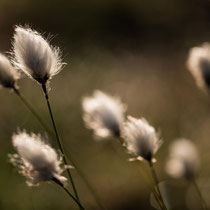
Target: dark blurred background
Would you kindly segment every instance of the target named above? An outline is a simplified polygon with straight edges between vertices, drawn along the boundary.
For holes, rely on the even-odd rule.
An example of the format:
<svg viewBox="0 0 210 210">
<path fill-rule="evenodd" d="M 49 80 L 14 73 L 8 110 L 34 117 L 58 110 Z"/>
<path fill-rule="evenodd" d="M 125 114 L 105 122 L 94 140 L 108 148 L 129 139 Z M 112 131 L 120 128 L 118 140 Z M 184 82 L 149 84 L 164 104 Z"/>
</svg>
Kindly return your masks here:
<svg viewBox="0 0 210 210">
<path fill-rule="evenodd" d="M 172 180 L 166 174 L 164 169 L 167 159 L 168 147 L 174 138 L 181 137 L 189 138 L 196 143 L 201 155 L 201 170 L 198 178 L 198 182 L 209 205 L 210 182 L 208 178 L 210 173 L 209 161 L 210 109 L 209 97 L 197 88 L 193 79 L 185 67 L 189 49 L 194 46 L 210 40 L 210 1 L 204 0 L 118 0 L 97 0 L 54 0 L 48 1 L 38 0 L 34 1 L 24 0 L 0 0 L 0 50 L 8 53 L 11 49 L 11 42 L 15 24 L 28 25 L 41 32 L 47 37 L 53 35 L 52 44 L 60 47 L 63 53 L 63 59 L 67 64 L 63 71 L 52 79 L 50 96 L 56 120 L 66 151 L 79 166 L 95 190 L 106 209 L 113 210 L 155 209 L 150 205 L 150 190 L 143 176 L 143 163 L 129 163 L 127 155 L 116 139 L 112 139 L 98 142 L 94 140 L 92 131 L 86 129 L 82 119 L 81 100 L 83 96 L 90 95 L 96 88 L 113 95 L 119 96 L 128 106 L 127 114 L 137 117 L 144 117 L 160 131 L 164 143 L 157 154 L 157 161 L 155 165 L 159 177 L 167 186 L 167 195 L 173 209 L 201 209 L 199 200 L 192 186 L 182 180 Z M 30 188 L 25 184 L 25 180 L 9 162 L 6 154 L 14 152 L 11 143 L 11 136 L 18 128 L 39 133 L 45 133 L 37 121 L 12 92 L 2 88 L 0 92 L 1 103 L 0 116 L 0 166 L 0 210 L 57 210 L 78 209 L 65 193 L 52 184 L 44 183 L 38 188 Z M 35 82 L 23 77 L 19 82 L 20 90 L 49 124 L 51 124 L 41 89 Z M 82 200 L 87 209 L 99 209 L 92 195 L 75 170 L 72 171 Z M 50 143 L 56 147 L 56 143 L 50 138 Z"/>
</svg>

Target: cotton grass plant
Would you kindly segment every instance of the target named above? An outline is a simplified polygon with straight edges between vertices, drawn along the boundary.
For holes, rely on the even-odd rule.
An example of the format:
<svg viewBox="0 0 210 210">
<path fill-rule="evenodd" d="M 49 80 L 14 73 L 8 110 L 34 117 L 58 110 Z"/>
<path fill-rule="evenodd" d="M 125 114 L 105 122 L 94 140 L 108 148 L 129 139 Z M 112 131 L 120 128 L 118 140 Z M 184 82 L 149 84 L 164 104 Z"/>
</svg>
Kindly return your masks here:
<svg viewBox="0 0 210 210">
<path fill-rule="evenodd" d="M 60 49 L 56 47 L 51 46 L 47 40 L 43 38 L 41 34 L 34 30 L 28 27 L 16 26 L 15 29 L 13 44 L 14 59 L 13 62 L 16 67 L 24 72 L 28 76 L 36 81 L 43 86 L 47 86 L 46 85 L 52 77 L 60 72 L 64 64 L 63 62 L 62 64 Z"/>
<path fill-rule="evenodd" d="M 155 130 L 144 118 L 139 119 L 133 118 L 135 117 L 128 116 L 127 120 L 124 124 L 123 130 L 123 134 L 122 134 L 128 153 L 132 156 L 134 157 L 129 160 L 132 160 L 145 161 L 149 164 L 154 182 L 155 188 L 155 192 L 153 193 L 157 193 L 157 198 L 156 198 L 159 203 L 161 209 L 167 209 L 166 205 L 165 204 L 159 188 L 159 182 L 153 163 L 156 161 L 154 157 L 155 154 L 158 150 L 162 142 Z"/>
<path fill-rule="evenodd" d="M 204 43 L 199 47 L 194 47 L 190 50 L 187 62 L 187 66 L 189 71 L 190 71 L 194 78 L 199 88 L 200 88 L 206 91 L 209 91 L 210 85 L 210 44 L 208 43 Z"/>
<path fill-rule="evenodd" d="M 25 98 L 21 92 L 20 91 L 17 82 L 21 75 L 20 74 L 17 69 L 15 69 L 8 58 L 4 55 L 0 53 L 0 85 L 5 88 L 7 88 L 13 91 L 19 98 L 40 123 L 43 127 L 44 129 L 50 133 L 51 133 L 51 130 L 39 115 L 32 106 Z"/>
<path fill-rule="evenodd" d="M 206 42 L 199 46 L 193 47 L 190 49 L 187 61 L 187 66 L 189 71 L 190 71 L 194 78 L 198 87 L 209 94 L 210 92 L 210 43 Z M 181 143 L 181 141 L 173 146 L 175 148 L 171 151 L 178 156 L 177 152 L 175 152 L 177 147 L 182 144 L 187 145 L 188 143 L 188 149 L 185 145 L 186 150 L 189 154 L 188 158 L 184 156 L 188 163 L 187 165 L 182 163 L 179 160 L 180 166 L 174 167 L 174 174 L 178 176 L 182 175 L 187 179 L 192 182 L 199 196 L 202 203 L 203 209 L 207 209 L 207 207 L 199 188 L 196 182 L 195 177 L 195 172 L 197 172 L 198 164 L 198 160 L 196 148 L 192 143 L 183 140 Z M 188 169 L 185 167 L 188 166 Z M 190 177 L 188 176 L 191 175 Z"/>
<path fill-rule="evenodd" d="M 112 137 L 116 137 L 127 149 L 128 153 L 132 156 L 129 160 L 146 160 L 150 166 L 151 172 L 154 182 L 154 189 L 153 193 L 161 209 L 167 209 L 161 194 L 158 184 L 159 182 L 155 170 L 153 166 L 153 162 L 155 162 L 154 155 L 159 148 L 162 142 L 159 137 L 154 128 L 148 124 L 148 122 L 144 119 L 138 119 L 128 116 L 128 120 L 125 122 L 124 116 L 127 106 L 121 102 L 120 98 L 113 97 L 98 90 L 95 90 L 92 97 L 84 97 L 82 101 L 82 106 L 84 113 L 83 118 L 87 128 L 93 129 L 95 137 L 101 139 L 106 139 Z"/>
<path fill-rule="evenodd" d="M 6 88 L 13 89 L 13 90 L 18 88 L 17 81 L 20 77 L 20 73 L 12 66 L 9 60 L 6 56 L 1 53 L 0 54 L 0 82 L 1 86 L 5 87 Z"/>
<path fill-rule="evenodd" d="M 15 34 L 13 40 L 13 51 L 12 53 L 13 57 L 12 62 L 14 66 L 18 69 L 23 72 L 32 79 L 38 82 L 38 84 L 41 84 L 44 92 L 53 125 L 53 126 L 60 149 L 63 153 L 64 157 L 64 161 L 68 164 L 66 158 L 64 154 L 64 150 L 58 134 L 49 100 L 48 93 L 50 89 L 49 84 L 50 79 L 61 70 L 64 65 L 61 61 L 61 54 L 59 48 L 51 46 L 39 33 L 27 27 L 16 26 L 15 30 Z M 20 98 L 32 113 L 39 121 L 48 133 L 54 136 L 53 132 L 29 103 L 28 103 L 20 92 L 19 89 L 15 88 L 14 91 Z M 103 209 L 102 205 L 97 197 L 94 190 L 85 175 L 81 170 L 77 164 L 71 159 L 73 158 L 68 157 L 70 161 L 74 166 L 80 176 L 83 180 L 90 191 L 93 194 L 98 205 Z M 69 171 L 67 171 L 69 175 L 73 188 L 78 200 L 78 195 L 74 184 L 73 179 Z"/>
<path fill-rule="evenodd" d="M 28 76 L 38 82 L 42 87 L 44 93 L 52 123 L 55 134 L 59 147 L 63 155 L 65 165 L 69 165 L 68 164 L 62 143 L 59 136 L 53 114 L 49 99 L 48 90 L 49 92 L 49 87 L 46 86 L 49 85 L 49 80 L 55 75 L 60 72 L 63 65 L 61 61 L 61 57 L 59 48 L 51 46 L 46 39 L 43 38 L 40 33 L 31 29 L 27 27 L 16 26 L 14 35 L 13 40 L 13 45 L 14 57 L 13 62 L 16 67 L 24 72 Z M 72 176 L 70 170 L 67 170 L 75 195 L 79 202 L 79 198 L 78 193 Z"/>
<path fill-rule="evenodd" d="M 69 169 L 69 166 L 65 166 L 61 167 L 62 162 L 62 158 L 57 155 L 56 151 L 52 147 L 45 143 L 40 135 L 33 134 L 28 134 L 24 131 L 13 135 L 12 139 L 12 143 L 17 152 L 18 153 L 9 155 L 10 160 L 13 164 L 19 168 L 19 172 L 27 179 L 26 183 L 30 186 L 36 186 L 42 182 L 46 182 L 48 181 L 53 182 L 57 184 L 63 188 L 68 194 L 77 204 L 81 209 L 84 209 L 78 201 L 67 189 L 64 184 L 67 180 L 64 176 L 60 175 L 64 172 L 64 167 Z"/>
<path fill-rule="evenodd" d="M 5 76 L 4 71 L 7 77 L 11 77 L 10 69 L 19 76 L 20 73 L 16 70 L 21 70 L 20 67 L 23 68 L 25 73 L 31 78 L 35 80 L 40 84 L 41 84 L 47 99 L 47 102 L 50 113 L 51 119 L 53 120 L 53 124 L 55 127 L 55 124 L 50 105 L 49 100 L 48 94 L 49 88 L 48 84 L 51 77 L 60 71 L 63 64 L 60 61 L 60 53 L 59 48 L 51 47 L 47 42 L 38 32 L 34 31 L 28 27 L 27 28 L 16 26 L 16 32 L 18 31 L 20 33 L 20 37 L 14 36 L 17 43 L 13 41 L 13 53 L 12 51 L 13 58 L 12 62 L 15 67 L 11 66 L 9 59 L 7 59 L 5 55 L 2 60 L 8 62 L 2 62 L 3 67 L 2 71 L 3 77 L 1 77 L 5 85 Z M 16 85 L 10 85 L 13 91 L 18 95 L 21 100 L 32 113 L 38 120 L 49 134 L 54 135 L 52 131 L 35 110 L 26 100 L 20 92 L 18 87 L 15 80 L 14 84 Z M 94 197 L 98 205 L 102 209 L 104 209 L 97 196 L 94 190 L 84 174 L 75 163 L 72 159 L 69 158 L 71 162 L 74 166 L 79 174 Z M 40 56 L 43 51 L 47 50 L 46 51 L 44 60 L 41 62 L 39 61 L 43 59 L 42 55 L 39 59 L 38 57 L 40 49 L 41 51 Z M 68 174 L 70 174 L 70 179 L 73 184 L 73 188 L 76 192 L 76 188 L 73 182 L 73 178 L 68 170 Z M 25 62 L 24 59 L 29 58 L 33 58 L 28 60 L 29 66 L 23 64 Z M 36 48 L 36 44 L 41 45 L 42 49 L 39 48 L 39 50 Z M 30 53 L 28 54 L 24 51 L 29 48 Z M 16 80 L 20 77 L 12 77 L 11 79 Z M 62 150 L 61 142 L 59 142 L 60 150 Z M 49 76 L 43 76 L 44 71 L 45 73 Z M 25 39 L 25 37 L 28 33 L 28 39 Z M 39 69 L 38 74 L 35 67 Z M 56 137 L 58 137 L 57 129 L 56 131 Z M 54 61 L 58 61 L 56 66 Z M 65 156 L 64 155 L 64 159 L 67 165 Z M 35 40 L 37 38 L 38 42 L 37 44 Z M 24 43 L 25 40 L 28 43 Z M 25 45 L 23 51 L 23 45 Z M 77 191 L 76 193 L 78 198 Z M 19 64 L 21 63 L 24 65 Z M 32 72 L 35 71 L 35 73 Z"/>
<path fill-rule="evenodd" d="M 190 140 L 186 139 L 178 139 L 173 142 L 170 148 L 168 161 L 166 165 L 166 170 L 169 175 L 175 178 L 183 178 L 192 183 L 201 201 L 203 208 L 203 209 L 207 209 L 207 206 L 199 188 L 196 182 L 196 178 L 199 168 L 200 164 L 199 155 L 196 147 Z"/>
<path fill-rule="evenodd" d="M 169 175 L 175 178 L 184 178 L 188 180 L 192 180 L 195 179 L 196 175 L 197 175 L 200 163 L 199 158 L 198 152 L 196 147 L 190 140 L 184 139 L 178 139 L 173 142 L 169 149 L 169 156 L 168 161 L 166 166 L 166 170 Z"/>
<path fill-rule="evenodd" d="M 82 106 L 84 113 L 83 118 L 85 122 L 87 128 L 92 129 L 94 132 L 95 137 L 98 139 L 103 139 L 111 137 L 115 137 L 119 138 L 121 135 L 121 131 L 124 120 L 124 114 L 126 110 L 126 105 L 121 102 L 120 99 L 109 95 L 101 91 L 97 90 L 95 91 L 94 91 L 93 95 L 88 97 L 87 96 L 82 99 Z"/>
<path fill-rule="evenodd" d="M 154 161 L 155 163 L 154 155 L 158 150 L 162 142 L 159 137 L 155 130 L 144 118 L 139 119 L 133 118 L 135 117 L 128 116 L 128 120 L 124 123 L 123 132 L 123 139 L 125 140 L 125 144 L 129 153 L 133 156 L 134 156 L 134 159 L 140 160 L 144 160 L 148 161 L 151 165 Z"/>
<path fill-rule="evenodd" d="M 63 173 L 63 168 L 61 168 L 62 159 L 58 155 L 53 148 L 44 142 L 42 137 L 33 133 L 29 134 L 24 131 L 16 133 L 12 137 L 12 143 L 17 152 L 17 154 L 10 155 L 10 159 L 13 164 L 17 165 L 19 164 L 20 173 L 25 176 L 27 180 L 27 184 L 30 186 L 34 186 L 42 182 L 48 181 L 52 181 L 56 180 L 57 183 L 63 183 L 67 181 L 65 177 L 60 175 Z"/>
</svg>

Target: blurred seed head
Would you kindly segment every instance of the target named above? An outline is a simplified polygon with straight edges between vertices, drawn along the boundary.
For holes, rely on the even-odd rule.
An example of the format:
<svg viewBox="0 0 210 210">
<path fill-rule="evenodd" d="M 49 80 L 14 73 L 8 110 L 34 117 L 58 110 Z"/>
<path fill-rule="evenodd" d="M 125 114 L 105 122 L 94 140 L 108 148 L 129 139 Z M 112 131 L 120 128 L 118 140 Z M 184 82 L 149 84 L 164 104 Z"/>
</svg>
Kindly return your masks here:
<svg viewBox="0 0 210 210">
<path fill-rule="evenodd" d="M 199 47 L 195 47 L 190 50 L 188 59 L 187 64 L 189 71 L 191 72 L 195 79 L 198 86 L 203 89 L 206 90 L 210 90 L 210 44 L 208 43 L 204 43 Z"/>
<path fill-rule="evenodd" d="M 61 56 L 59 48 L 53 47 L 49 44 L 47 40 L 42 37 L 41 34 L 35 31 L 28 27 L 16 26 L 14 36 L 13 45 L 14 57 L 13 62 L 16 67 L 21 70 L 31 78 L 32 78 L 41 84 L 45 84 L 55 75 L 61 71 L 63 64 L 61 61 Z"/>
<path fill-rule="evenodd" d="M 166 172 L 170 175 L 175 178 L 183 178 L 190 179 L 194 178 L 198 170 L 199 166 L 199 156 L 196 147 L 190 140 L 184 139 L 179 139 L 172 143 L 172 144 L 169 151 L 169 159 L 166 165 Z"/>
<path fill-rule="evenodd" d="M 17 71 L 11 64 L 8 58 L 4 55 L 0 53 L 0 85 L 1 85 L 6 88 L 17 88 L 17 86 L 16 82 L 19 78 L 20 74 Z"/>
<path fill-rule="evenodd" d="M 48 145 L 44 143 L 40 135 L 30 134 L 25 133 L 27 132 L 21 132 L 12 136 L 12 143 L 16 150 L 17 150 L 17 154 L 9 155 L 11 161 L 14 165 L 19 167 L 21 174 L 27 178 L 27 183 L 30 187 L 44 181 L 49 181 L 58 180 L 61 182 L 66 181 L 66 178 L 60 174 L 64 171 L 60 166 L 62 162 L 53 148 Z"/>
<path fill-rule="evenodd" d="M 125 146 L 126 146 L 129 153 L 136 157 L 136 159 L 144 159 L 150 162 L 152 161 L 153 157 L 153 156 L 157 151 L 162 143 L 162 142 L 159 137 L 155 130 L 144 118 L 139 119 L 133 118 L 135 117 L 128 116 L 128 120 L 124 123 L 123 130 L 123 137 L 125 141 Z"/>
<path fill-rule="evenodd" d="M 93 129 L 94 131 L 95 136 L 99 138 L 106 138 L 112 136 L 114 136 L 119 137 L 121 133 L 121 129 L 124 119 L 124 114 L 126 110 L 126 106 L 121 102 L 119 98 L 113 97 L 106 94 L 98 90 L 95 90 L 92 97 L 84 97 L 82 101 L 82 105 L 84 113 L 83 119 L 84 119 L 86 125 L 88 129 Z"/>
</svg>

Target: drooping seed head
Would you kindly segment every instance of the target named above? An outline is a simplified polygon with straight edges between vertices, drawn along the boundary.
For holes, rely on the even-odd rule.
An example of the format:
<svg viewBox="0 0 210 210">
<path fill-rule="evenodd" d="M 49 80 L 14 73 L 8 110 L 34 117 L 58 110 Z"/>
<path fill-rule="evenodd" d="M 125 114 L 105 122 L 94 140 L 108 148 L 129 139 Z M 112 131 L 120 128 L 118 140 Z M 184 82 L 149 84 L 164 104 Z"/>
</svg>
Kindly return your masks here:
<svg viewBox="0 0 210 210">
<path fill-rule="evenodd" d="M 25 133 L 27 132 L 21 132 L 12 136 L 12 142 L 17 152 L 17 154 L 9 155 L 11 162 L 15 165 L 19 166 L 20 172 L 22 174 L 27 178 L 27 185 L 32 186 L 38 184 L 45 181 L 52 181 L 55 179 L 61 182 L 66 181 L 66 178 L 60 174 L 64 171 L 63 170 L 60 165 L 62 164 L 61 160 L 58 156 L 54 149 L 45 143 L 43 141 L 40 135 L 30 134 Z"/>
<path fill-rule="evenodd" d="M 195 47 L 191 49 L 189 55 L 187 63 L 188 68 L 194 77 L 198 86 L 203 89 L 208 90 L 210 90 L 210 44 L 208 43 L 204 43 L 199 47 Z"/>
<path fill-rule="evenodd" d="M 189 179 L 194 178 L 198 170 L 199 166 L 199 159 L 198 152 L 195 145 L 189 140 L 185 139 L 179 139 L 172 143 L 172 144 L 169 151 L 169 159 L 166 165 L 166 170 L 168 174 L 175 178 L 184 178 Z"/>
<path fill-rule="evenodd" d="M 82 101 L 82 105 L 84 112 L 84 116 L 83 118 L 86 124 L 87 128 L 93 129 L 96 136 L 100 138 L 106 138 L 112 136 L 120 137 L 121 129 L 124 119 L 124 114 L 126 110 L 126 106 L 123 104 L 121 102 L 118 98 L 110 96 L 98 90 L 94 91 L 94 92 L 92 97 L 84 97 Z"/>
<path fill-rule="evenodd" d="M 14 36 L 13 44 L 14 58 L 13 62 L 16 67 L 21 70 L 31 78 L 32 78 L 41 84 L 45 84 L 55 75 L 61 71 L 63 64 L 61 61 L 61 57 L 59 48 L 54 47 L 50 45 L 46 39 L 42 37 L 40 33 L 27 27 L 16 26 Z"/>
<path fill-rule="evenodd" d="M 20 74 L 17 71 L 11 64 L 8 58 L 4 55 L 0 53 L 0 85 L 1 85 L 6 88 L 13 88 L 11 89 L 17 88 L 17 86 L 16 82 L 19 78 Z"/>
<path fill-rule="evenodd" d="M 160 146 L 162 142 L 159 137 L 155 130 L 144 118 L 139 119 L 133 118 L 135 117 L 128 116 L 128 120 L 124 123 L 123 130 L 123 138 L 125 141 L 125 145 L 129 153 L 138 159 L 142 159 L 142 158 L 150 162 L 151 162 L 155 153 L 156 153 Z"/>
</svg>

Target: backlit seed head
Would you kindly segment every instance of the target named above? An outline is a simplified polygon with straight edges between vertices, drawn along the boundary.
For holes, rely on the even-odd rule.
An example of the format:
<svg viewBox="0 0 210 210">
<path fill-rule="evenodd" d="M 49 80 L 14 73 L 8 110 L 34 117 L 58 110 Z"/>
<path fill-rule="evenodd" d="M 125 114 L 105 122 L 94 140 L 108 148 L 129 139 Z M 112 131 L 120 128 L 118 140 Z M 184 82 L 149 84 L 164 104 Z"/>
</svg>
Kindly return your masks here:
<svg viewBox="0 0 210 210">
<path fill-rule="evenodd" d="M 144 118 L 139 119 L 133 118 L 135 117 L 128 116 L 128 120 L 124 123 L 123 130 L 123 138 L 125 141 L 125 146 L 126 146 L 129 153 L 138 159 L 142 159 L 142 158 L 150 162 L 153 158 L 154 154 L 156 153 L 160 146 L 162 142 L 159 137 L 155 130 Z"/>
<path fill-rule="evenodd" d="M 40 182 L 49 181 L 59 180 L 59 182 L 67 181 L 65 177 L 61 175 L 63 171 L 63 168 L 61 168 L 62 161 L 61 159 L 53 148 L 47 144 L 43 142 L 41 135 L 32 134 L 28 134 L 25 132 L 21 132 L 12 136 L 12 143 L 18 154 L 9 155 L 10 160 L 13 164 L 19 167 L 20 173 L 26 177 L 28 186 L 38 185 Z"/>
<path fill-rule="evenodd" d="M 210 89 L 210 45 L 209 43 L 205 43 L 199 47 L 195 47 L 190 50 L 188 59 L 187 64 L 189 71 L 191 72 L 195 79 L 198 86 L 203 89 L 208 90 Z"/>
<path fill-rule="evenodd" d="M 17 88 L 17 86 L 16 81 L 18 80 L 20 75 L 17 71 L 11 64 L 8 58 L 4 55 L 0 53 L 0 85 L 7 88 Z"/>
<path fill-rule="evenodd" d="M 121 129 L 124 119 L 124 114 L 126 110 L 126 106 L 117 98 L 112 96 L 110 96 L 98 90 L 95 90 L 92 97 L 84 97 L 82 101 L 82 105 L 84 112 L 84 116 L 83 118 L 86 124 L 87 128 L 93 129 L 96 136 L 102 138 L 106 138 L 112 136 L 120 137 L 121 133 Z"/>
<path fill-rule="evenodd" d="M 185 139 L 179 139 L 172 143 L 172 144 L 169 151 L 169 159 L 166 165 L 166 170 L 168 174 L 175 178 L 180 178 L 185 177 L 183 178 L 189 179 L 194 178 L 198 170 L 199 166 L 199 159 L 198 152 L 195 145 L 189 140 Z"/>
<path fill-rule="evenodd" d="M 21 70 L 31 78 L 32 78 L 41 84 L 45 84 L 55 75 L 61 71 L 63 64 L 61 61 L 61 56 L 59 48 L 54 47 L 50 45 L 46 39 L 42 37 L 42 35 L 36 31 L 28 27 L 16 26 L 14 35 L 13 46 L 13 50 L 14 58 L 13 62 L 16 67 Z"/>
</svg>

